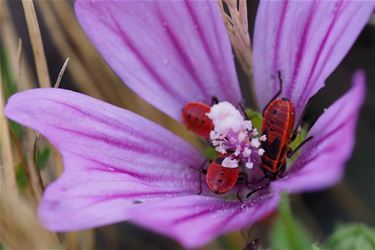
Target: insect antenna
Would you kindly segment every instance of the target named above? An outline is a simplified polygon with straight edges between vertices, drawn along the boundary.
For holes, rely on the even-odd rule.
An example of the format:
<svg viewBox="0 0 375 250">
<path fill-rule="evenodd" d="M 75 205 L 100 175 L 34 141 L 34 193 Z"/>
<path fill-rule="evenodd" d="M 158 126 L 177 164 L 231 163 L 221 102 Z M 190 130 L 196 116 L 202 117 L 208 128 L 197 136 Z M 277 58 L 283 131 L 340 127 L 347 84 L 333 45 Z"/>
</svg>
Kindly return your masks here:
<svg viewBox="0 0 375 250">
<path fill-rule="evenodd" d="M 281 71 L 279 70 L 277 71 L 279 82 L 279 87 L 280 87 L 276 94 L 275 94 L 263 109 L 263 115 L 264 113 L 264 112 L 270 104 L 271 103 L 277 98 L 278 98 L 282 91 L 283 86 L 282 83 Z"/>
</svg>

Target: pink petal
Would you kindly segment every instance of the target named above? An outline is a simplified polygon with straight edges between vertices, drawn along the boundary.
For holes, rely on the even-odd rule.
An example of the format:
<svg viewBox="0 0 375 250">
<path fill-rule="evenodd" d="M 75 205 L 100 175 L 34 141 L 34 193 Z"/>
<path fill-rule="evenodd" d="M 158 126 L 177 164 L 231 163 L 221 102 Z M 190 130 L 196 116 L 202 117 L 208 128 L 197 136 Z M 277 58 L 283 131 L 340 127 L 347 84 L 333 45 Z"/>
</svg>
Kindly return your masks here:
<svg viewBox="0 0 375 250">
<path fill-rule="evenodd" d="M 144 203 L 149 199 L 199 193 L 199 173 L 190 167 L 198 168 L 203 161 L 203 156 L 185 141 L 158 125 L 126 110 L 121 109 L 90 97 L 67 90 L 57 89 L 34 89 L 14 95 L 10 98 L 6 107 L 6 115 L 13 120 L 37 130 L 46 137 L 63 155 L 65 170 L 64 174 L 58 181 L 47 188 L 40 206 L 39 214 L 43 222 L 49 229 L 58 231 L 75 230 L 121 221 L 129 217 L 127 212 L 128 208 L 139 204 L 134 204 L 134 200 L 140 200 Z"/>
<path fill-rule="evenodd" d="M 279 81 L 276 72 L 281 71 L 283 86 L 282 96 L 291 99 L 295 105 L 298 119 L 310 97 L 323 87 L 326 79 L 342 60 L 367 22 L 375 6 L 375 1 L 261 1 L 257 14 L 254 37 L 254 74 L 258 100 L 263 107 L 279 89 Z"/>
<path fill-rule="evenodd" d="M 335 184 L 340 180 L 344 172 L 345 164 L 351 155 L 355 140 L 355 133 L 356 125 L 361 106 L 364 100 L 365 84 L 365 77 L 363 72 L 357 72 L 354 77 L 353 86 L 348 92 L 325 111 L 313 126 L 307 136 L 315 137 L 304 145 L 300 154 L 288 173 L 284 178 L 272 183 L 273 188 L 287 190 L 293 192 L 299 192 L 309 190 L 322 189 Z"/>
<path fill-rule="evenodd" d="M 216 1 L 125 1 L 95 2 L 82 0 L 75 3 L 76 14 L 83 28 L 108 63 L 124 82 L 139 95 L 152 104 L 177 120 L 181 120 L 181 109 L 187 102 L 200 101 L 210 104 L 212 96 L 216 96 L 221 100 L 227 100 L 235 104 L 239 103 L 241 96 L 234 65 L 230 43 Z"/>
<path fill-rule="evenodd" d="M 272 194 L 268 193 L 260 196 L 243 204 L 237 200 L 233 201 L 225 200 L 221 198 L 194 195 L 181 197 L 160 201 L 132 210 L 133 222 L 151 229 L 155 231 L 174 238 L 187 248 L 195 248 L 203 246 L 219 235 L 229 232 L 242 229 L 242 228 L 252 224 L 270 214 L 277 206 L 279 202 L 279 193 Z"/>
</svg>

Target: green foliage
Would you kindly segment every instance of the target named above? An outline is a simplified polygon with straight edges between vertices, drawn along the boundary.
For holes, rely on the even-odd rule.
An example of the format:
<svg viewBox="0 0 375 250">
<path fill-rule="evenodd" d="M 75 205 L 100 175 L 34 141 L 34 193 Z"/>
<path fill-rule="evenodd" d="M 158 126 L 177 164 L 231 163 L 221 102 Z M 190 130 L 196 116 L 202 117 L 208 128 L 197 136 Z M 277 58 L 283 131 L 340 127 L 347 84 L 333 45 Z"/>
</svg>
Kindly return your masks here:
<svg viewBox="0 0 375 250">
<path fill-rule="evenodd" d="M 294 149 L 300 144 L 302 143 L 306 136 L 308 131 L 307 130 L 306 128 L 302 127 L 301 131 L 298 133 L 294 141 L 290 143 L 289 147 L 293 150 Z M 288 159 L 289 166 L 291 165 L 290 162 L 293 162 L 297 157 L 300 151 L 300 150 L 296 152 L 292 157 Z"/>
<path fill-rule="evenodd" d="M 207 159 L 211 160 L 213 161 L 217 159 L 217 150 L 216 152 L 215 148 L 211 147 L 208 147 L 204 149 L 204 153 Z"/>
<path fill-rule="evenodd" d="M 347 225 L 342 225 L 338 227 L 334 233 L 328 239 L 326 244 L 325 249 L 334 250 L 344 250 L 348 249 L 353 250 L 359 249 L 358 250 L 366 249 L 367 250 L 375 249 L 375 230 L 372 229 L 362 224 L 345 224 Z"/>
<path fill-rule="evenodd" d="M 311 250 L 320 250 L 321 249 L 318 245 L 314 244 L 311 246 Z"/>
<path fill-rule="evenodd" d="M 260 113 L 249 108 L 248 108 L 245 110 L 246 114 L 252 122 L 253 126 L 254 127 L 258 129 L 258 131 L 261 131 L 262 122 L 263 118 L 261 114 Z"/>
<path fill-rule="evenodd" d="M 46 146 L 43 148 L 38 150 L 37 153 L 37 163 L 40 170 L 44 170 L 47 165 L 48 160 L 51 153 L 51 151 L 50 147 Z"/>
<path fill-rule="evenodd" d="M 5 250 L 5 249 L 4 245 L 0 242 L 0 250 Z"/>
<path fill-rule="evenodd" d="M 27 177 L 25 169 L 22 165 L 18 165 L 16 169 L 16 180 L 18 188 L 22 191 L 26 188 L 28 179 L 27 178 Z"/>
<path fill-rule="evenodd" d="M 279 218 L 274 224 L 270 234 L 270 241 L 272 249 L 312 249 L 312 242 L 310 236 L 307 231 L 299 221 L 295 218 L 293 218 L 292 212 L 289 203 L 289 201 L 286 195 L 283 195 L 282 201 L 279 208 Z"/>
</svg>

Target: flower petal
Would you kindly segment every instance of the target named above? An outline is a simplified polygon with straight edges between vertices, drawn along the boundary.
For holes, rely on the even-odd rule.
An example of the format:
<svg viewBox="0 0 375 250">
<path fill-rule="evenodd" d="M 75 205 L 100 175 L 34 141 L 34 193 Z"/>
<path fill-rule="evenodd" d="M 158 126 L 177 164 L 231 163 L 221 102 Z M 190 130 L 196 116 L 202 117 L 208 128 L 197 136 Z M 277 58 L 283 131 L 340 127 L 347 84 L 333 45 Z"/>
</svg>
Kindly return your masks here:
<svg viewBox="0 0 375 250">
<path fill-rule="evenodd" d="M 133 222 L 174 238 L 188 248 L 196 248 L 202 246 L 212 240 L 219 235 L 229 232 L 237 230 L 254 223 L 270 214 L 277 207 L 280 198 L 279 193 L 268 193 L 260 196 L 250 201 L 243 203 L 236 201 L 225 200 L 221 198 L 193 195 L 155 202 L 151 204 L 132 210 Z"/>
<path fill-rule="evenodd" d="M 202 155 L 189 144 L 164 128 L 135 114 L 81 94 L 66 90 L 58 89 L 34 89 L 14 95 L 10 98 L 6 107 L 6 115 L 13 120 L 37 130 L 46 137 L 62 153 L 65 165 L 65 172 L 58 181 L 47 188 L 40 206 L 39 214 L 46 226 L 53 230 L 75 230 L 128 219 L 127 208 L 134 205 L 134 200 L 144 200 L 148 198 L 165 197 L 199 193 L 199 173 L 191 168 L 198 168 L 204 160 Z"/>
<path fill-rule="evenodd" d="M 271 183 L 274 188 L 297 192 L 309 190 L 321 189 L 333 185 L 340 180 L 344 172 L 345 164 L 351 154 L 355 140 L 355 129 L 360 109 L 364 100 L 365 78 L 363 72 L 357 72 L 354 77 L 353 86 L 349 92 L 348 92 L 325 111 L 310 130 L 307 136 L 313 136 L 313 139 L 304 145 L 299 156 L 284 178 Z"/>
<path fill-rule="evenodd" d="M 226 100 L 236 104 L 242 100 L 234 65 L 230 43 L 216 1 L 125 1 L 95 2 L 82 0 L 75 2 L 76 13 L 83 28 L 111 67 L 127 85 L 143 98 L 164 112 L 176 119 L 181 121 L 181 109 L 187 102 L 200 101 L 210 104 L 213 96 L 218 97 L 220 101 Z"/>
<path fill-rule="evenodd" d="M 283 84 L 282 96 L 287 97 L 292 100 L 295 105 L 298 120 L 309 98 L 322 88 L 326 79 L 342 60 L 367 22 L 375 6 L 375 1 L 261 1 L 257 14 L 254 37 L 254 74 L 258 100 L 263 108 L 279 89 L 278 71 L 280 71 Z"/>
</svg>

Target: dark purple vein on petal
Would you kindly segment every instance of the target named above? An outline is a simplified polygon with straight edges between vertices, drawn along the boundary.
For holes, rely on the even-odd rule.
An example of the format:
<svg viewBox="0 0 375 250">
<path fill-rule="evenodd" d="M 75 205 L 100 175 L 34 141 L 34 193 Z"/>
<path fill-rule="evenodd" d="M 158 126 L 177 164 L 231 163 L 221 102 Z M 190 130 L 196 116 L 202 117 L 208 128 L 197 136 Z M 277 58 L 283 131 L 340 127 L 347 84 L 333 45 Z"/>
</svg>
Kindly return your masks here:
<svg viewBox="0 0 375 250">
<path fill-rule="evenodd" d="M 126 33 L 123 29 L 118 23 L 115 17 L 114 18 L 111 11 L 107 9 L 107 12 L 113 21 L 115 28 L 111 27 L 112 31 L 115 33 L 119 34 L 120 37 L 125 47 L 128 46 L 135 55 L 144 66 L 150 73 L 155 80 L 165 91 L 170 93 L 170 95 L 175 97 L 177 99 L 184 100 L 185 98 L 168 84 L 162 77 L 160 74 L 158 74 L 153 65 L 150 64 L 148 60 L 144 56 L 141 51 L 137 48 L 135 44 Z"/>
<path fill-rule="evenodd" d="M 315 73 L 315 78 L 317 78 L 312 81 L 312 83 L 316 82 L 319 77 L 321 76 L 322 72 L 325 68 L 327 63 L 332 55 L 333 51 L 333 47 L 335 47 L 339 40 L 341 40 L 346 30 L 351 26 L 349 25 L 343 25 L 342 29 L 337 33 L 339 34 L 336 38 L 335 40 L 332 44 L 330 49 L 329 49 L 324 61 L 320 67 L 320 68 L 316 74 Z M 306 90 L 305 93 L 307 93 L 311 91 L 311 90 L 314 86 L 314 84 L 312 84 L 307 92 Z M 352 17 L 362 9 L 360 8 L 359 8 L 353 13 Z M 349 3 L 347 2 L 346 2 L 347 4 Z M 303 98 L 306 99 L 306 98 L 307 97 Z M 339 15 L 338 18 L 340 17 Z"/>
<path fill-rule="evenodd" d="M 196 27 L 200 40 L 204 48 L 204 52 L 205 52 L 215 73 L 215 77 L 216 77 L 218 83 L 222 85 L 226 85 L 229 83 L 225 82 L 229 79 L 223 79 L 220 77 L 222 73 L 217 62 L 214 61 L 214 56 L 212 52 L 212 48 L 206 38 L 205 33 L 202 29 L 202 25 L 208 25 L 206 24 L 201 24 L 197 18 L 198 15 L 195 13 L 190 1 L 184 1 L 191 19 Z M 212 25 L 214 29 L 215 35 L 217 39 L 213 41 L 209 41 L 213 43 L 216 42 L 218 43 L 218 48 L 222 48 L 222 46 L 219 46 L 220 41 L 220 36 L 218 35 L 217 28 L 214 22 L 212 22 Z M 212 11 L 208 11 L 211 16 L 211 20 L 213 20 Z M 217 89 L 220 90 L 221 88 Z"/>
<path fill-rule="evenodd" d="M 296 82 L 297 77 L 298 77 L 302 61 L 303 61 L 305 54 L 305 50 L 307 46 L 307 39 L 310 34 L 310 28 L 314 18 L 314 14 L 316 14 L 316 2 L 314 1 L 307 18 L 303 26 L 303 32 L 302 36 L 299 41 L 297 46 L 298 50 L 297 51 L 295 64 L 293 70 L 288 87 L 285 94 L 284 95 L 290 98 L 291 98 L 295 88 Z"/>
<path fill-rule="evenodd" d="M 306 85 L 305 90 L 300 98 L 299 103 L 303 103 L 307 101 L 307 94 L 308 96 L 310 92 L 311 94 L 311 89 L 317 79 L 315 76 L 315 81 L 310 81 L 313 76 L 319 60 L 321 56 L 323 51 L 333 29 L 337 23 L 337 19 L 338 19 L 340 13 L 340 9 L 343 2 L 344 1 L 339 1 L 341 2 L 336 3 L 336 7 L 335 12 L 327 31 L 322 41 L 316 54 L 312 65 L 313 65 L 311 69 L 308 77 L 306 81 Z M 319 73 L 315 75 L 319 76 Z"/>
<path fill-rule="evenodd" d="M 201 78 L 199 77 L 191 59 L 186 52 L 186 51 L 183 46 L 168 25 L 167 24 L 164 28 L 169 39 L 174 45 L 173 49 L 174 49 L 179 59 L 179 62 L 182 66 L 184 63 L 187 67 L 189 72 L 193 78 L 200 90 L 204 95 L 205 96 L 209 96 L 205 87 L 205 85 Z M 161 12 L 158 7 L 157 16 L 157 17 L 160 21 L 160 23 L 167 23 L 164 19 Z M 172 62 L 175 63 L 179 63 L 177 62 Z"/>
</svg>

